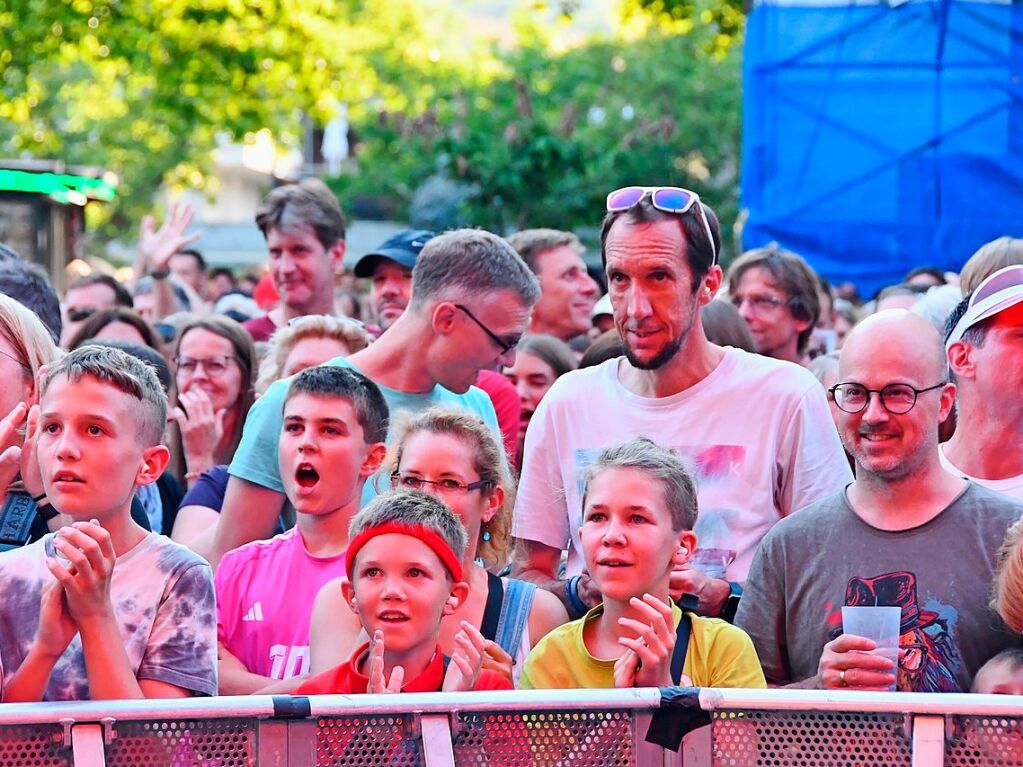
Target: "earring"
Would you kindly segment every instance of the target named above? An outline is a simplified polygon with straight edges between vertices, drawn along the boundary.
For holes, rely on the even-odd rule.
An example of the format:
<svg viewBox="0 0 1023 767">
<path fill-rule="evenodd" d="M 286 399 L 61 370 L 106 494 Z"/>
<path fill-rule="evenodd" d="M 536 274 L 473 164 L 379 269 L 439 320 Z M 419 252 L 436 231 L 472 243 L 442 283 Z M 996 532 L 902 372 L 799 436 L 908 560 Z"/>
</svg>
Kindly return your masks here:
<svg viewBox="0 0 1023 767">
<path fill-rule="evenodd" d="M 484 527 L 483 535 L 482 538 L 483 542 L 489 542 L 491 539 L 491 533 Z"/>
</svg>

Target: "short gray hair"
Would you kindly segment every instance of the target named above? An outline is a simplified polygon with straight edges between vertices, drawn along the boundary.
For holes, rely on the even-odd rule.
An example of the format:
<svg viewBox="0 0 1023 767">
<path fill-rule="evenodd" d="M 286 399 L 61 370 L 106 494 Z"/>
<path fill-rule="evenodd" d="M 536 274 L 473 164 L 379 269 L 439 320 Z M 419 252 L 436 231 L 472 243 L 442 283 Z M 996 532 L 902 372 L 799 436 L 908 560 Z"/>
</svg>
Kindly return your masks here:
<svg viewBox="0 0 1023 767">
<path fill-rule="evenodd" d="M 505 240 L 487 231 L 475 229 L 462 229 L 447 232 L 432 239 L 426 244 L 418 258 L 412 274 L 411 308 L 419 308 L 438 298 L 459 298 L 505 292 L 515 293 L 530 308 L 540 297 L 540 286 L 535 276 L 523 260 Z"/>
<path fill-rule="evenodd" d="M 646 437 L 638 437 L 631 440 L 604 450 L 587 472 L 581 501 L 585 508 L 587 492 L 592 481 L 606 469 L 634 469 L 644 472 L 661 484 L 665 504 L 670 514 L 673 531 L 692 530 L 698 517 L 697 491 L 694 478 L 676 452 L 659 446 Z"/>
<path fill-rule="evenodd" d="M 40 400 L 55 378 L 63 377 L 73 384 L 85 377 L 92 377 L 138 400 L 136 411 L 136 433 L 143 446 L 148 447 L 160 444 L 166 423 L 167 411 L 167 399 L 156 372 L 149 364 L 116 348 L 92 345 L 87 345 L 74 350 L 48 369 L 41 383 Z"/>
<path fill-rule="evenodd" d="M 354 516 L 349 526 L 349 541 L 369 529 L 391 522 L 412 526 L 421 526 L 438 534 L 450 547 L 458 560 L 462 562 L 467 546 L 467 533 L 460 519 L 441 501 L 432 495 L 421 491 L 396 490 L 378 496 Z"/>
</svg>

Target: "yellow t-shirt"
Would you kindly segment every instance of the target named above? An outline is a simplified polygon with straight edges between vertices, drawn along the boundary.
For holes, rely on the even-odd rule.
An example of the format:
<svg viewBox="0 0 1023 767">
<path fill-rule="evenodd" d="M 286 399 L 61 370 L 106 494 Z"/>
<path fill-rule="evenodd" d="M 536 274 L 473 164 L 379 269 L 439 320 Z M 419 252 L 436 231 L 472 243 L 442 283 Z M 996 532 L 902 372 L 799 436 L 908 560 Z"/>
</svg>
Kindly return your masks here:
<svg viewBox="0 0 1023 767">
<path fill-rule="evenodd" d="M 581 618 L 558 627 L 538 642 L 525 661 L 518 685 L 521 689 L 609 688 L 614 686 L 613 675 L 615 660 L 601 660 L 590 655 L 583 640 L 584 625 L 603 613 L 603 605 L 598 605 Z M 691 614 L 692 626 L 683 672 L 699 687 L 742 688 L 766 688 L 766 682 L 752 640 L 743 630 L 719 619 L 707 618 Z M 672 609 L 676 628 L 682 616 L 681 610 L 673 604 Z"/>
</svg>

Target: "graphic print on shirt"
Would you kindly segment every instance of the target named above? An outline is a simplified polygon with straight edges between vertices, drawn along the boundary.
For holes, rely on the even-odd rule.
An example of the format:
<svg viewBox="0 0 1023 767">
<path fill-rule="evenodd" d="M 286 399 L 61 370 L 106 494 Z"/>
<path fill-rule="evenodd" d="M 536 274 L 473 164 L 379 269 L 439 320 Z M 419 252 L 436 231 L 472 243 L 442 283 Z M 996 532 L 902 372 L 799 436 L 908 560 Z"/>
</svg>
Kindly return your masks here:
<svg viewBox="0 0 1023 767">
<path fill-rule="evenodd" d="M 736 551 L 728 546 L 728 542 L 734 539 L 733 520 L 742 513 L 739 509 L 708 508 L 701 505 L 695 529 L 700 544 L 689 560 L 695 567 L 711 577 L 725 578 L 726 569 L 736 557 Z M 747 452 L 746 446 L 717 444 L 713 445 L 680 445 L 670 446 L 681 458 L 695 479 L 698 490 L 718 484 L 742 482 L 743 468 Z M 587 471 L 603 451 L 602 447 L 576 450 L 574 456 L 578 497 L 581 499 Z M 582 525 L 582 508 L 577 511 L 577 527 Z"/>
<path fill-rule="evenodd" d="M 844 601 L 845 606 L 896 606 L 902 609 L 899 646 L 902 652 L 899 667 L 897 686 L 900 691 L 913 692 L 957 692 L 961 690 L 955 678 L 961 663 L 955 632 L 958 612 L 952 607 L 931 599 L 922 606 L 918 600 L 916 575 L 907 571 L 896 571 L 872 577 L 853 576 L 847 583 Z M 838 619 L 838 628 L 831 633 L 832 639 L 841 634 L 841 618 Z"/>
</svg>

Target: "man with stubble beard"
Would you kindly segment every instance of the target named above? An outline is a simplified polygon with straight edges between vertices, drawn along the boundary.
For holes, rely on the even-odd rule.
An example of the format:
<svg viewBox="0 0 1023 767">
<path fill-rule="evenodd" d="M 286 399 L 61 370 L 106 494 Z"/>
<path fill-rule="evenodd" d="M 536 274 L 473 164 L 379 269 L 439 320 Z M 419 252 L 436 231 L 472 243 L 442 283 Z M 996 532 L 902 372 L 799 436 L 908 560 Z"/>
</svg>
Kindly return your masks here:
<svg viewBox="0 0 1023 767">
<path fill-rule="evenodd" d="M 704 334 L 699 309 L 714 298 L 722 282 L 722 268 L 716 263 L 720 245 L 716 216 L 694 193 L 676 188 L 629 187 L 610 193 L 600 240 L 616 327 L 625 344 L 626 356 L 560 377 L 537 408 L 527 433 L 512 532 L 518 541 L 514 574 L 556 592 L 575 617 L 601 602 L 600 596 L 583 570 L 579 533 L 582 506 L 579 491 L 584 472 L 604 448 L 642 435 L 681 454 L 697 478 L 700 513 L 695 529 L 701 546 L 672 575 L 672 594 L 694 593 L 705 616 L 733 616 L 752 558 L 762 537 L 781 518 L 844 487 L 852 478 L 822 390 L 812 374 L 794 365 L 708 342 Z M 559 561 L 568 548 L 567 580 L 558 579 Z"/>
</svg>

